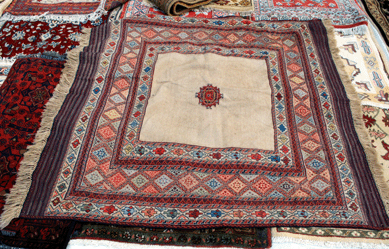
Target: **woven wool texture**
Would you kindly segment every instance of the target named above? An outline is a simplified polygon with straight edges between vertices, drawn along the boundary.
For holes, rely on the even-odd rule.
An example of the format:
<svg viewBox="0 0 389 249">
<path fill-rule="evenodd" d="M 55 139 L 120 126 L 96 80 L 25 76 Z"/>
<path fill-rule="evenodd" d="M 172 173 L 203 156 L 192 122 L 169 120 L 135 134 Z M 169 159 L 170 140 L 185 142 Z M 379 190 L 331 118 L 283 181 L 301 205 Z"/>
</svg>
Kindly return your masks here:
<svg viewBox="0 0 389 249">
<path fill-rule="evenodd" d="M 44 133 L 36 135 L 50 137 L 45 144 L 34 145 L 30 151 L 32 155 L 21 168 L 22 176 L 10 194 L 2 220 L 3 227 L 13 217 L 34 217 L 67 218 L 115 223 L 188 228 L 194 227 L 231 226 L 308 225 L 329 225 L 376 228 L 387 227 L 388 221 L 383 200 L 386 204 L 385 184 L 379 176 L 381 168 L 370 150 L 361 118 L 353 118 L 353 112 L 357 112 L 359 103 L 350 83 L 339 75 L 333 62 L 325 28 L 321 21 L 301 22 L 253 22 L 243 19 L 204 20 L 175 18 L 161 21 L 159 16 L 151 18 L 128 19 L 105 24 L 92 31 L 90 44 L 80 56 L 78 72 L 64 103 L 53 107 L 48 111 L 58 110 L 58 115 L 50 128 L 48 122 Z M 262 148 L 238 146 L 216 147 L 185 143 L 182 139 L 171 141 L 166 138 L 141 140 L 143 123 L 152 107 L 151 102 L 163 98 L 165 90 L 176 93 L 183 89 L 192 93 L 188 99 L 184 93 L 175 95 L 166 115 L 184 115 L 175 111 L 175 103 L 187 102 L 186 111 L 202 110 L 215 117 L 206 122 L 230 122 L 229 116 L 220 112 L 226 104 L 248 111 L 256 111 L 250 105 L 251 93 L 241 92 L 247 98 L 238 98 L 223 84 L 208 76 L 205 67 L 191 77 L 196 81 L 192 88 L 182 85 L 176 77 L 155 77 L 159 59 L 179 53 L 196 62 L 194 55 L 205 56 L 211 54 L 220 62 L 220 56 L 263 61 L 257 65 L 266 70 L 259 76 L 264 86 L 268 84 L 271 90 L 270 101 L 260 96 L 269 94 L 258 89 L 257 97 L 272 106 L 270 116 L 261 114 L 264 121 L 269 118 L 273 125 L 267 128 L 274 133 L 274 148 Z M 159 80 L 162 87 L 157 92 L 153 88 Z M 246 85 L 237 83 L 233 86 L 239 91 Z M 377 189 L 370 170 L 373 174 L 381 190 Z M 245 71 L 244 62 L 237 70 Z M 28 184 L 29 174 L 33 175 L 33 181 Z M 176 122 L 181 129 L 186 123 Z M 330 29 L 330 43 L 334 39 Z M 242 122 L 251 117 L 242 116 Z M 35 153 L 41 154 L 38 161 Z M 228 133 L 218 135 L 229 137 Z M 175 134 L 166 135 L 171 139 Z M 347 85 L 345 91 L 342 81 Z"/>
</svg>

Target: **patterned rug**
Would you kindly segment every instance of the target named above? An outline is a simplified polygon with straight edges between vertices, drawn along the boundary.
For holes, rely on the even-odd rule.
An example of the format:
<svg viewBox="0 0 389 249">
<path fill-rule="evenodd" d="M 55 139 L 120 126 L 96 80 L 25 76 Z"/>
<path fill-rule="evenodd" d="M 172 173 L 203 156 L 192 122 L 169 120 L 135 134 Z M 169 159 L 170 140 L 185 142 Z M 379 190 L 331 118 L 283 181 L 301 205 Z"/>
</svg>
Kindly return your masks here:
<svg viewBox="0 0 389 249">
<path fill-rule="evenodd" d="M 271 244 L 271 234 L 269 228 L 222 228 L 200 229 L 174 229 L 156 228 L 134 227 L 123 227 L 104 225 L 84 224 L 81 228 L 76 230 L 71 239 L 105 240 L 150 245 L 179 246 L 212 247 L 256 248 L 270 248 Z"/>
<path fill-rule="evenodd" d="M 352 80 L 352 83 L 357 92 L 360 99 L 363 105 L 369 105 L 389 109 L 389 81 L 386 75 L 386 71 L 380 53 L 375 45 L 369 32 L 368 31 L 363 35 L 355 35 L 351 34 L 345 35 L 340 32 L 336 32 L 336 39 L 340 53 L 339 53 L 345 66 L 345 70 Z"/>
<path fill-rule="evenodd" d="M 128 1 L 129 0 L 65 0 L 61 1 L 45 0 L 13 0 L 12 2 L 4 12 L 1 20 L 11 20 L 36 21 L 55 20 L 77 22 L 95 21 L 103 15 L 106 11 L 111 10 Z"/>
<path fill-rule="evenodd" d="M 59 113 L 45 116 L 37 135 L 39 143 L 30 147 L 21 166 L 20 175 L 8 198 L 2 218 L 2 227 L 15 217 L 65 218 L 118 224 L 189 228 L 229 226 L 309 225 L 378 228 L 388 227 L 389 221 L 385 210 L 387 187 L 381 175 L 382 169 L 369 149 L 367 136 L 364 132 L 359 102 L 350 82 L 343 76 L 343 84 L 333 62 L 325 28 L 320 20 L 305 22 L 254 22 L 239 18 L 213 19 L 171 18 L 157 15 L 153 18 L 126 19 L 105 24 L 93 29 L 89 45 L 80 56 L 78 73 L 65 100 L 65 89 L 48 108 L 51 113 Z M 68 63 L 67 71 L 75 72 L 74 63 Z M 373 175 L 382 194 L 383 202 L 373 180 Z M 334 46 L 333 33 L 330 29 L 330 45 Z M 338 67 L 343 65 L 337 56 Z M 351 109 L 356 113 L 353 121 Z M 361 145 L 356 130 L 362 139 Z"/>
<path fill-rule="evenodd" d="M 82 29 L 97 26 L 107 21 L 108 15 L 104 15 L 94 21 L 89 21 L 80 24 L 68 23 L 63 21 L 55 20 L 29 22 L 23 21 L 8 21 L 4 23 L 0 31 L 0 57 L 7 58 L 12 58 L 19 55 L 25 55 L 45 53 L 48 51 L 54 52 L 61 55 L 65 54 L 79 45 L 79 38 L 82 33 Z"/>
<path fill-rule="evenodd" d="M 71 235 L 74 230 L 76 222 L 75 221 L 47 220 L 25 219 L 14 219 L 11 224 L 1 231 L 0 236 L 0 244 L 20 248 L 33 248 L 62 249 L 66 248 Z"/>
<path fill-rule="evenodd" d="M 32 144 L 37 130 L 40 125 L 40 121 L 44 106 L 52 95 L 55 87 L 59 81 L 64 62 L 37 58 L 24 58 L 16 61 L 10 72 L 5 71 L 4 75 L 9 75 L 8 79 L 0 90 L 1 95 L 0 120 L 0 132 L 2 139 L 0 149 L 1 182 L 0 187 L 0 212 L 2 212 L 4 201 L 4 195 L 12 186 L 21 161 L 27 145 Z M 74 233 L 73 238 L 103 239 L 118 240 L 126 242 L 149 244 L 160 244 L 167 245 L 171 244 L 184 245 L 217 245 L 256 248 L 267 248 L 271 243 L 270 229 L 266 228 L 241 228 L 192 230 L 150 229 L 127 227 L 119 227 L 87 224 L 81 227 L 81 223 L 76 225 L 80 227 L 80 232 Z M 0 244 L 17 247 L 30 248 L 65 248 L 76 223 L 72 221 L 15 219 L 9 225 L 0 232 Z M 36 101 L 34 96 L 41 96 L 40 101 Z M 14 127 L 13 123 L 19 125 Z M 97 231 L 91 234 L 90 231 Z M 12 101 L 12 106 L 8 103 Z M 16 101 L 24 99 L 24 101 Z"/>
<path fill-rule="evenodd" d="M 367 12 L 378 28 L 381 31 L 382 35 L 388 45 L 389 43 L 389 6 L 388 1 L 384 0 L 361 0 L 361 1 L 364 5 Z"/>
<path fill-rule="evenodd" d="M 377 244 L 384 244 L 389 245 L 389 230 L 375 230 L 353 229 L 327 228 L 313 227 L 281 227 L 272 230 L 272 236 L 279 237 L 301 239 L 311 240 L 330 241 L 342 243 L 345 245 L 349 242 L 358 243 L 367 243 L 372 245 L 368 248 L 373 248 Z M 377 152 L 379 161 L 384 167 L 388 168 L 389 162 L 389 110 L 371 106 L 363 106 L 363 119 L 365 123 L 365 126 L 368 131 L 373 146 Z M 386 172 L 389 171 L 387 168 Z"/>
<path fill-rule="evenodd" d="M 217 18 L 229 16 L 249 16 L 251 20 L 298 20 L 331 19 L 334 25 L 341 28 L 347 25 L 353 25 L 360 22 L 367 22 L 367 18 L 366 14 L 362 9 L 356 0 L 328 0 L 309 1 L 269 0 L 263 1 L 259 0 L 247 1 L 218 0 L 211 3 L 211 5 L 205 7 L 213 10 L 208 12 L 213 18 Z M 158 13 L 158 9 L 151 7 L 142 0 L 135 0 L 127 3 L 123 17 L 140 16 L 152 13 Z M 249 9 L 238 9 L 244 7 L 249 7 Z M 246 12 L 253 9 L 251 12 Z M 187 14 L 183 16 L 189 16 Z"/>
<path fill-rule="evenodd" d="M 35 134 L 39 127 L 44 106 L 52 95 L 56 86 L 59 82 L 61 72 L 64 66 L 64 62 L 60 61 L 36 58 L 24 58 L 16 61 L 9 72 L 4 71 L 4 74 L 9 75 L 0 89 L 0 176 L 0 212 L 2 212 L 4 201 L 4 194 L 7 193 L 14 183 L 19 166 L 28 145 L 33 143 Z M 27 248 L 48 248 L 52 249 L 65 247 L 73 230 L 75 222 L 69 221 L 47 220 L 34 220 L 14 219 L 11 224 L 1 231 L 0 236 L 1 244 L 11 246 Z"/>
</svg>

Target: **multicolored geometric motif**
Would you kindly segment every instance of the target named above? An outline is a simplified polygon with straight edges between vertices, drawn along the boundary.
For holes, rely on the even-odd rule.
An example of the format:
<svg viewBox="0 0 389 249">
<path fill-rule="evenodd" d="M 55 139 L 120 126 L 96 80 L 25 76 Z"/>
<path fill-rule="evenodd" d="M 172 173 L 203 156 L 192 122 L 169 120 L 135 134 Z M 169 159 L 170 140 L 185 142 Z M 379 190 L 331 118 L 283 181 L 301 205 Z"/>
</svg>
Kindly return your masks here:
<svg viewBox="0 0 389 249">
<path fill-rule="evenodd" d="M 238 16 L 242 15 L 249 16 L 251 20 L 302 20 L 325 19 L 331 19 L 334 25 L 351 25 L 360 22 L 367 22 L 367 18 L 366 14 L 362 9 L 356 0 L 336 0 L 300 1 L 278 0 L 253 0 L 254 11 L 247 13 L 242 13 L 236 12 L 237 5 L 242 6 L 247 5 L 251 1 L 222 0 L 212 2 L 212 11 L 208 11 L 201 10 L 185 14 L 184 17 L 192 17 L 198 15 L 209 18 L 217 18 L 229 16 Z M 123 11 L 122 18 L 126 18 L 134 16 L 140 16 L 148 14 L 162 14 L 158 9 L 148 6 L 141 0 L 135 0 L 125 4 Z M 223 11 L 223 9 L 227 9 L 230 5 L 230 11 Z"/>
<path fill-rule="evenodd" d="M 118 6 L 123 3 L 129 0 L 77 0 L 55 1 L 49 0 L 42 1 L 38 0 L 13 0 L 12 2 L 4 12 L 12 15 L 19 16 L 36 16 L 49 14 L 62 15 L 85 15 L 90 14 L 92 17 L 95 12 L 100 12 L 100 14 L 95 16 L 98 18 L 105 12 L 102 10 L 110 10 Z M 87 20 L 95 21 L 95 18 Z"/>
<path fill-rule="evenodd" d="M 0 210 L 2 211 L 5 199 L 4 194 L 10 190 L 13 185 L 17 175 L 21 161 L 28 145 L 32 144 L 36 132 L 40 126 L 41 116 L 46 103 L 52 95 L 56 86 L 59 82 L 61 72 L 65 62 L 36 58 L 23 58 L 16 61 L 12 67 L 5 82 L 0 88 L 0 187 Z"/>
<path fill-rule="evenodd" d="M 123 242 L 150 245 L 179 246 L 214 247 L 254 248 L 269 248 L 271 244 L 271 234 L 269 228 L 222 228 L 200 229 L 173 229 L 157 228 L 135 227 L 122 227 L 105 225 L 85 224 L 72 235 L 72 240 L 77 239 L 100 240 L 100 239 Z"/>
<path fill-rule="evenodd" d="M 199 100 L 199 104 L 203 105 L 204 106 L 208 109 L 211 109 L 212 105 L 213 106 L 217 107 L 215 106 L 220 103 L 219 102 L 220 99 L 223 98 L 223 94 L 220 93 L 220 89 L 211 85 L 212 84 L 208 84 L 208 85 L 201 88 L 200 87 L 200 92 L 196 93 L 196 96 Z"/>
<path fill-rule="evenodd" d="M 70 91 L 53 125 L 52 132 L 35 171 L 32 184 L 21 212 L 21 217 L 42 217 L 92 220 L 120 224 L 130 224 L 188 228 L 220 226 L 315 225 L 333 225 L 351 227 L 387 227 L 389 222 L 375 184 L 372 179 L 364 152 L 354 128 L 344 88 L 331 57 L 323 24 L 319 20 L 308 22 L 255 22 L 237 18 L 217 19 L 170 18 L 156 15 L 151 18 L 126 19 L 105 24 L 93 29 L 92 36 L 100 35 L 101 39 L 92 40 L 81 56 L 92 59 L 83 63 L 73 86 L 77 91 Z M 150 96 L 155 65 L 159 55 L 169 53 L 196 54 L 211 53 L 228 57 L 240 57 L 266 61 L 271 91 L 273 129 L 275 134 L 274 150 L 232 147 L 220 148 L 156 141 L 140 141 L 139 136 Z M 83 71 L 93 75 L 85 79 Z M 195 107 L 199 108 L 195 98 L 191 98 Z M 82 92 L 81 97 L 74 92 Z M 370 195 L 361 195 L 368 191 Z"/>
<path fill-rule="evenodd" d="M 337 45 L 340 51 L 339 53 L 344 64 L 346 72 L 349 74 L 353 84 L 363 105 L 369 105 L 384 108 L 389 108 L 389 81 L 386 75 L 385 69 L 379 52 L 376 47 L 368 31 L 365 35 L 343 35 L 339 32 L 336 32 Z"/>
</svg>

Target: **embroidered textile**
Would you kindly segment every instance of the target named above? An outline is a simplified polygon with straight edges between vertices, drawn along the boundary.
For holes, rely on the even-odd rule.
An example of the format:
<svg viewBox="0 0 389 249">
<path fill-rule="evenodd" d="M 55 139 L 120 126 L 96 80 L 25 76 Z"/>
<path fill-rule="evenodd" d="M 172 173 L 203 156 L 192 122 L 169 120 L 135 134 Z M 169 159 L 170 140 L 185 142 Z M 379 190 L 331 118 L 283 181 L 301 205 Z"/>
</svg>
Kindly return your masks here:
<svg viewBox="0 0 389 249">
<path fill-rule="evenodd" d="M 12 216 L 17 216 L 19 204 L 23 204 L 19 217 L 67 218 L 115 223 L 187 228 L 221 226 L 316 225 L 333 225 L 351 227 L 387 227 L 389 221 L 369 169 L 363 148 L 356 133 L 344 88 L 331 57 L 324 26 L 321 21 L 301 22 L 252 22 L 248 20 L 231 18 L 219 20 L 171 18 L 155 16 L 151 18 L 127 19 L 101 25 L 93 30 L 90 44 L 81 55 L 79 70 L 73 85 L 54 122 L 49 139 L 36 165 L 30 166 L 35 168 L 30 188 L 25 187 L 30 178 L 23 179 L 12 190 L 2 220 L 3 227 Z M 148 100 L 164 95 L 164 88 L 152 95 L 154 83 L 160 79 L 154 77 L 159 56 L 177 54 L 192 56 L 212 54 L 229 58 L 237 57 L 266 62 L 267 77 L 271 91 L 271 117 L 262 116 L 274 124 L 267 129 L 274 132 L 274 149 L 230 147 L 221 148 L 173 142 L 139 140 L 139 135 L 142 131 L 142 124 L 149 107 Z M 217 108 L 205 109 L 217 117 L 222 102 L 248 112 L 252 108 L 248 100 L 235 98 L 220 87 L 224 99 Z M 188 112 L 202 107 L 195 96 L 199 87 L 194 87 L 188 99 L 185 94 L 176 94 L 178 103 L 185 101 L 193 103 Z M 229 116 L 221 115 L 213 121 L 228 124 Z M 166 81 L 166 88 L 171 90 L 178 80 Z M 204 72 L 201 85 L 206 85 L 211 78 Z M 172 116 L 176 106 L 169 106 Z M 200 121 L 193 120 L 194 125 L 201 125 Z M 29 191 L 24 201 L 23 191 Z M 234 88 L 241 89 L 239 83 Z"/>
<path fill-rule="evenodd" d="M 42 18 L 47 18 L 47 20 L 55 20 L 77 22 L 75 23 L 90 21 L 95 21 L 100 18 L 107 11 L 115 8 L 128 1 L 129 0 L 66 0 L 62 1 L 44 0 L 13 0 L 12 2 L 4 12 L 2 19 L 6 21 L 9 20 L 38 21 L 38 20 L 42 21 Z"/>
<path fill-rule="evenodd" d="M 77 239 L 107 240 L 150 245 L 175 246 L 217 247 L 252 248 L 269 248 L 271 244 L 271 236 L 269 228 L 222 228 L 200 229 L 175 229 L 155 228 L 133 227 L 123 227 L 103 225 L 85 224 L 72 235 L 72 240 Z"/>
<path fill-rule="evenodd" d="M 340 32 L 336 32 L 337 45 L 340 51 L 339 53 L 345 66 L 345 70 L 349 75 L 363 105 L 370 105 L 385 108 L 389 108 L 389 81 L 386 75 L 386 72 L 379 53 L 368 31 L 367 31 L 365 35 L 344 35 Z"/>
<path fill-rule="evenodd" d="M 363 119 L 365 123 L 365 126 L 368 130 L 371 140 L 372 145 L 375 149 L 377 151 L 377 155 L 379 163 L 384 167 L 385 171 L 384 171 L 386 179 L 389 179 L 389 110 L 370 106 L 363 106 Z"/>
<path fill-rule="evenodd" d="M 343 241 L 340 239 L 346 239 L 350 242 L 379 243 L 389 244 L 389 230 L 375 230 L 353 229 L 328 228 L 310 227 L 302 227 L 298 228 L 288 227 L 283 227 L 274 229 L 271 234 L 277 237 L 281 236 L 286 237 L 299 238 L 299 235 L 305 235 L 304 239 L 315 240 L 319 238 L 322 240 L 339 241 Z M 363 106 L 363 119 L 365 123 L 365 126 L 369 133 L 371 140 L 373 146 L 377 152 L 378 161 L 385 169 L 385 174 L 388 174 L 389 170 L 389 110 L 371 106 Z"/>
<path fill-rule="evenodd" d="M 293 1 L 293 2 L 286 0 L 269 0 L 263 1 L 257 0 L 253 0 L 253 4 L 254 10 L 250 13 L 227 12 L 222 9 L 218 10 L 217 5 L 223 1 L 212 2 L 212 10 L 207 14 L 203 13 L 203 15 L 210 15 L 214 18 L 224 17 L 234 15 L 234 16 L 241 15 L 250 16 L 250 20 L 301 20 L 324 19 L 331 19 L 334 25 L 342 26 L 343 25 L 352 25 L 359 22 L 367 21 L 366 13 L 362 10 L 357 1 L 353 0 L 309 1 Z M 141 0 L 134 0 L 126 4 L 126 8 L 123 9 L 125 17 L 139 16 L 151 13 L 158 13 L 157 9 L 148 6 Z M 305 2 L 304 5 L 300 3 Z"/>
</svg>

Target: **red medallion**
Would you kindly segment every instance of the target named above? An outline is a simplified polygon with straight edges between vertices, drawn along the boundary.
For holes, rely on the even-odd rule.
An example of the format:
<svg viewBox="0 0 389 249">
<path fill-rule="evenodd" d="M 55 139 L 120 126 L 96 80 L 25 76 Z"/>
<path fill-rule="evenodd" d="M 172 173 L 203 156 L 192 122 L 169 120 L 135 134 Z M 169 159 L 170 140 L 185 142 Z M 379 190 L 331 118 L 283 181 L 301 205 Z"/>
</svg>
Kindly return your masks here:
<svg viewBox="0 0 389 249">
<path fill-rule="evenodd" d="M 223 99 L 223 94 L 220 93 L 220 89 L 217 87 L 215 87 L 210 84 L 206 85 L 208 86 L 204 86 L 200 88 L 200 92 L 196 93 L 196 97 L 199 98 L 199 104 L 203 105 L 204 106 L 208 109 L 211 109 L 212 106 L 216 106 L 216 104 L 219 104 L 219 101 L 222 97 Z"/>
</svg>

